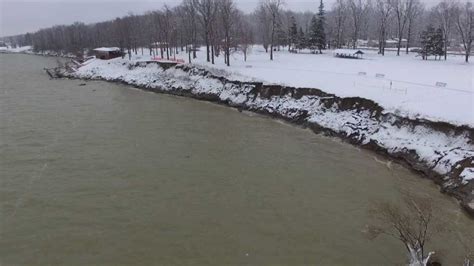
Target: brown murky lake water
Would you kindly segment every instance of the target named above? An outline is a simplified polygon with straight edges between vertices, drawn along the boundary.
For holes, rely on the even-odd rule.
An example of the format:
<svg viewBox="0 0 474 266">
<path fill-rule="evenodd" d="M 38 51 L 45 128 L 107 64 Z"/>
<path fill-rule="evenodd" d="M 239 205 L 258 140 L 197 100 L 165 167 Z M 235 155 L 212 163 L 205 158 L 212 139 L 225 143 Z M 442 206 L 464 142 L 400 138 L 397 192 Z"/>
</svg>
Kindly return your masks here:
<svg viewBox="0 0 474 266">
<path fill-rule="evenodd" d="M 261 116 L 238 112 L 232 109 L 190 99 L 148 93 L 120 85 L 102 82 L 86 82 L 74 80 L 50 80 L 41 69 L 46 66 L 54 66 L 56 59 L 23 55 L 0 55 L 0 265 L 403 265 L 406 253 L 397 241 L 384 237 L 369 241 L 362 232 L 369 220 L 367 211 L 372 200 L 400 200 L 400 189 L 430 196 L 439 208 L 438 217 L 447 221 L 449 229 L 459 232 L 474 231 L 474 223 L 466 217 L 452 199 L 441 194 L 436 186 L 396 164 L 389 166 L 375 159 L 376 155 L 332 139 Z M 453 236 L 442 234 L 434 240 L 430 248 L 441 250 L 446 265 L 461 265 L 463 250 Z"/>
</svg>

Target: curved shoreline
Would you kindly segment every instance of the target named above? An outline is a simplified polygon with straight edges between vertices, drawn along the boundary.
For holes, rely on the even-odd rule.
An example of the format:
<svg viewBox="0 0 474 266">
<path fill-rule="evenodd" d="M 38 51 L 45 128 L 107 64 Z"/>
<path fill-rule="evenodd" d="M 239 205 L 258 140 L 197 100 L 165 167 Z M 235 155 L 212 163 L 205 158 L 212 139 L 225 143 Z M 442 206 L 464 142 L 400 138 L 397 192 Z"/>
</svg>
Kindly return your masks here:
<svg viewBox="0 0 474 266">
<path fill-rule="evenodd" d="M 122 83 L 144 90 L 181 96 L 212 102 L 281 119 L 293 124 L 309 128 L 315 133 L 338 137 L 346 142 L 377 153 L 402 164 L 430 179 L 440 186 L 442 192 L 452 196 L 458 200 L 465 211 L 474 219 L 474 179 L 463 179 L 463 173 L 474 168 L 474 129 L 464 126 L 456 126 L 448 123 L 423 120 L 415 120 L 384 112 L 383 108 L 373 101 L 358 97 L 343 98 L 312 88 L 298 88 L 252 82 L 233 81 L 213 73 L 206 69 L 190 65 L 181 65 L 165 70 L 155 64 L 131 63 L 119 60 L 111 62 L 97 60 L 73 73 L 62 72 L 61 77 L 88 80 L 102 80 Z"/>
</svg>

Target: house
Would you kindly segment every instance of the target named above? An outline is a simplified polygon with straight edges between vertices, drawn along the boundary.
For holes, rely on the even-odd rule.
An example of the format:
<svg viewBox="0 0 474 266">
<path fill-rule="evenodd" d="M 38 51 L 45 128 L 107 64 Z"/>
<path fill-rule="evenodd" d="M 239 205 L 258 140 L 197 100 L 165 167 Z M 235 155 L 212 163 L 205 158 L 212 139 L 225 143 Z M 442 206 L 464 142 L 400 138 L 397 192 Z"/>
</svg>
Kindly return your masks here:
<svg viewBox="0 0 474 266">
<path fill-rule="evenodd" d="M 356 46 L 359 47 L 368 47 L 369 41 L 369 40 L 358 39 L 356 42 Z"/>
<path fill-rule="evenodd" d="M 361 59 L 364 53 L 360 50 L 350 49 L 337 49 L 333 51 L 333 53 L 335 57 L 346 58 L 357 59 Z"/>
<path fill-rule="evenodd" d="M 390 39 L 386 40 L 385 44 L 385 48 L 397 48 L 398 46 L 398 38 L 392 38 L 394 39 Z M 401 48 L 406 48 L 407 44 L 407 39 L 402 39 L 401 44 Z"/>
<path fill-rule="evenodd" d="M 122 53 L 120 48 L 116 47 L 101 47 L 93 50 L 97 58 L 104 60 L 107 60 L 123 56 L 123 53 Z"/>
<path fill-rule="evenodd" d="M 1 41 L 0 42 L 0 52 L 6 52 L 8 49 L 8 47 L 5 42 Z"/>
</svg>

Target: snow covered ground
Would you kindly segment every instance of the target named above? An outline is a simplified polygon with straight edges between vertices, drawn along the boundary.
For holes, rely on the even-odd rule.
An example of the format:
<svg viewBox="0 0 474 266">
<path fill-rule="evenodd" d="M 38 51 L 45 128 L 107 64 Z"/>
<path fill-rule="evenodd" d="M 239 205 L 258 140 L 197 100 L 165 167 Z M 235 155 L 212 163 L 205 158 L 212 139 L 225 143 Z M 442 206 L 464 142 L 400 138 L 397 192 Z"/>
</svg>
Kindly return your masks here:
<svg viewBox="0 0 474 266">
<path fill-rule="evenodd" d="M 217 58 L 215 68 L 224 69 L 230 72 L 250 77 L 270 83 L 283 84 L 288 86 L 318 88 L 326 92 L 335 94 L 342 97 L 360 97 L 373 100 L 378 103 L 388 111 L 413 118 L 424 118 L 429 120 L 449 122 L 458 125 L 468 125 L 474 128 L 474 63 L 464 64 L 462 56 L 450 56 L 447 61 L 437 61 L 433 60 L 425 61 L 413 54 L 397 57 L 394 52 L 388 52 L 384 58 L 373 51 L 367 51 L 363 60 L 359 60 L 335 58 L 329 50 L 322 55 L 306 54 L 291 54 L 286 51 L 276 52 L 274 62 L 270 61 L 268 56 L 260 46 L 255 46 L 246 63 L 241 54 L 233 54 L 230 67 L 225 66 L 223 56 Z M 210 66 L 205 60 L 205 49 L 201 49 L 195 63 Z M 447 84 L 445 88 L 435 86 L 438 82 Z M 186 55 L 182 53 L 178 57 L 186 59 Z M 234 75 L 236 79 L 243 79 L 238 75 Z"/>
</svg>

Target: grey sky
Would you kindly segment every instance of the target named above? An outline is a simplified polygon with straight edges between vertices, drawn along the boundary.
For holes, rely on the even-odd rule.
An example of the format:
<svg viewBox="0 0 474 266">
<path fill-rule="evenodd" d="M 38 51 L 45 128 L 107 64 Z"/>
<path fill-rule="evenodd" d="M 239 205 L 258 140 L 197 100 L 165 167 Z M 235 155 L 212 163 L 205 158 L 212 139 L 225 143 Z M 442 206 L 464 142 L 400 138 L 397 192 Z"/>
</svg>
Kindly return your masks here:
<svg viewBox="0 0 474 266">
<path fill-rule="evenodd" d="M 165 4 L 172 6 L 179 4 L 182 0 L 130 0 L 126 1 L 120 0 L 118 1 L 108 0 L 5 0 L 0 0 L 0 36 L 6 36 L 35 31 L 42 28 L 60 24 L 68 24 L 78 21 L 89 23 L 102 21 L 125 15 L 129 12 L 140 14 L 148 10 L 160 9 Z M 286 4 L 285 8 L 299 11 L 310 10 L 316 10 L 318 5 L 319 0 L 286 0 Z M 245 11 L 251 11 L 256 7 L 259 0 L 235 0 L 239 7 Z M 424 0 L 429 5 L 433 5 L 440 0 Z M 331 6 L 334 0 L 324 0 L 326 6 Z"/>
</svg>

